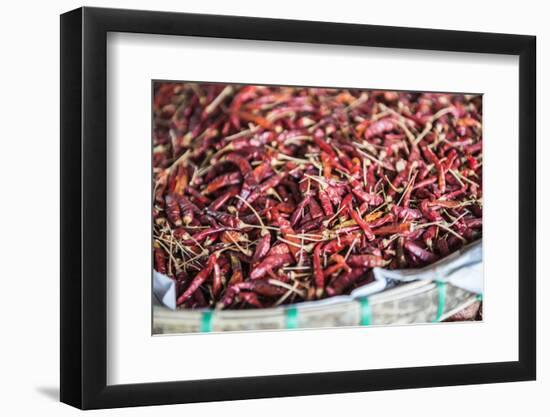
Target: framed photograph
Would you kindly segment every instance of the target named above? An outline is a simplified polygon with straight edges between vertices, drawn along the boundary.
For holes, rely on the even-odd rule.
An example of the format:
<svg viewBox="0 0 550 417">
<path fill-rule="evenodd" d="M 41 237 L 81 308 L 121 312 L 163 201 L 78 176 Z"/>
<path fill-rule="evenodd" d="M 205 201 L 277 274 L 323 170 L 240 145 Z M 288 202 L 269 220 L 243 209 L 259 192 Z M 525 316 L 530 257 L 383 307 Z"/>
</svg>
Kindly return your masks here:
<svg viewBox="0 0 550 417">
<path fill-rule="evenodd" d="M 530 36 L 226 16 L 91 8 L 81 8 L 61 15 L 61 401 L 85 409 L 533 380 L 536 374 L 536 336 L 535 37 Z"/>
</svg>

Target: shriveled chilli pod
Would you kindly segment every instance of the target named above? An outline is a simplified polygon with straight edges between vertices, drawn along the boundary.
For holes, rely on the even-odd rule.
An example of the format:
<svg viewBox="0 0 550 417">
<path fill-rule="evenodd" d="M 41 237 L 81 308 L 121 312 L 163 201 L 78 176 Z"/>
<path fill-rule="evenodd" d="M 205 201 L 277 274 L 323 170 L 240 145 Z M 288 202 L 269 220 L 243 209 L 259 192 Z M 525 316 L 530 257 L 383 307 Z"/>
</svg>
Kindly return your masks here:
<svg viewBox="0 0 550 417">
<path fill-rule="evenodd" d="M 153 113 L 154 183 L 154 269 L 176 280 L 178 308 L 213 308 L 236 309 L 262 308 L 346 294 L 373 279 L 372 268 L 412 268 L 428 265 L 482 236 L 482 96 L 454 94 L 227 85 L 160 82 L 154 85 Z"/>
</svg>

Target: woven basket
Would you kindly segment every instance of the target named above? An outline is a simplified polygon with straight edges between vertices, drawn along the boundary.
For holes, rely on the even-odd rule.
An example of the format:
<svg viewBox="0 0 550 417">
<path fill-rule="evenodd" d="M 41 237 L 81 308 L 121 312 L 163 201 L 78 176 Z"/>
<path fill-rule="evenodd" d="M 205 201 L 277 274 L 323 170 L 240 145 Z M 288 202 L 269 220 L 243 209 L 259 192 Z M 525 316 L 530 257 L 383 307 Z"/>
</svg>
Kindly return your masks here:
<svg viewBox="0 0 550 417">
<path fill-rule="evenodd" d="M 159 334 L 237 331 L 248 331 L 302 328 L 320 328 L 350 326 L 381 325 L 426 323 L 443 321 L 461 311 L 479 302 L 480 298 L 475 294 L 450 284 L 428 281 L 416 281 L 396 286 L 380 293 L 358 299 L 333 300 L 329 303 L 315 302 L 308 302 L 279 307 L 254 310 L 173 310 L 156 304 L 153 309 L 153 334 Z"/>
</svg>

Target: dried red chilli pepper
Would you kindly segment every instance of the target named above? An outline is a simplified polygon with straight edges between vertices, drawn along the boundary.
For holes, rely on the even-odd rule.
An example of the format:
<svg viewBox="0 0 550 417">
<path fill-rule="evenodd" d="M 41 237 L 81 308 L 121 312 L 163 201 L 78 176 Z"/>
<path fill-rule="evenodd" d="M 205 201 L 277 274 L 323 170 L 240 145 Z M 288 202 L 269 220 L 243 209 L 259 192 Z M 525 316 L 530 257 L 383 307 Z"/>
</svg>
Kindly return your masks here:
<svg viewBox="0 0 550 417">
<path fill-rule="evenodd" d="M 206 239 L 209 235 L 217 234 L 226 230 L 228 229 L 224 226 L 225 227 L 215 227 L 203 230 L 192 235 L 191 234 L 191 239 L 185 241 L 186 244 L 191 244 L 197 242 L 201 242 Z"/>
<path fill-rule="evenodd" d="M 285 239 L 286 239 L 291 243 L 288 246 L 288 248 L 295 260 L 299 261 L 299 253 L 300 249 L 299 247 L 300 243 L 299 239 L 295 237 L 296 233 L 293 229 L 289 221 L 279 214 L 278 210 L 274 207 L 271 211 L 274 220 L 276 224 L 280 227 L 281 233 Z"/>
<path fill-rule="evenodd" d="M 239 187 L 233 186 L 235 187 L 230 187 L 227 191 L 222 194 L 213 201 L 210 203 L 209 208 L 211 210 L 217 211 L 231 199 L 237 195 L 238 195 L 240 190 Z"/>
<path fill-rule="evenodd" d="M 280 243 L 272 246 L 269 250 L 267 254 L 267 256 L 279 255 L 286 254 L 290 254 L 290 250 L 288 245 L 285 243 Z"/>
<path fill-rule="evenodd" d="M 405 238 L 400 236 L 397 240 L 396 249 L 396 262 L 399 268 L 404 268 L 407 266 L 407 262 L 404 251 L 404 246 Z"/>
<path fill-rule="evenodd" d="M 319 192 L 319 199 L 321 203 L 321 206 L 325 215 L 330 217 L 334 214 L 334 210 L 331 202 L 330 199 L 327 194 L 324 190 L 320 189 Z"/>
<path fill-rule="evenodd" d="M 375 216 L 369 215 L 366 220 L 369 220 L 369 226 L 372 228 L 377 228 L 389 223 L 394 222 L 395 218 L 394 214 L 390 212 L 384 215 L 383 216 L 381 212 L 378 212 L 379 217 L 377 218 L 369 219 L 372 217 L 377 217 Z"/>
<path fill-rule="evenodd" d="M 199 206 L 203 207 L 211 203 L 211 200 L 207 197 L 203 195 L 201 195 L 199 191 L 190 186 L 186 186 L 185 192 L 189 194 L 192 198 L 194 203 Z"/>
<path fill-rule="evenodd" d="M 165 253 L 164 252 L 160 247 L 156 247 L 154 250 L 154 256 L 155 270 L 162 274 L 167 274 L 166 257 Z"/>
<path fill-rule="evenodd" d="M 239 297 L 240 298 L 246 303 L 258 308 L 262 308 L 263 306 L 261 302 L 259 300 L 256 294 L 252 292 L 240 292 Z"/>
<path fill-rule="evenodd" d="M 334 274 L 337 273 L 342 270 L 349 272 L 352 271 L 350 267 L 343 256 L 338 254 L 333 254 L 330 258 L 331 260 L 335 262 L 335 263 L 328 267 L 328 268 L 324 270 L 324 278 L 329 277 Z"/>
<path fill-rule="evenodd" d="M 397 235 L 409 233 L 412 229 L 412 224 L 405 222 L 399 224 L 384 226 L 374 229 L 373 228 L 373 233 L 377 236 Z"/>
<path fill-rule="evenodd" d="M 193 220 L 195 215 L 201 212 L 199 208 L 183 195 L 182 195 L 177 197 L 177 201 L 180 209 L 182 220 L 185 225 L 189 225 Z"/>
<path fill-rule="evenodd" d="M 444 198 L 450 200 L 455 198 L 466 193 L 469 185 L 465 184 L 462 187 L 456 190 L 449 193 L 443 195 L 442 198 Z"/>
<path fill-rule="evenodd" d="M 204 194 L 209 194 L 221 188 L 226 187 L 232 185 L 239 184 L 241 181 L 241 174 L 237 172 L 231 172 L 233 173 L 224 174 L 220 176 L 215 179 L 210 183 L 208 185 L 204 191 Z"/>
<path fill-rule="evenodd" d="M 393 130 L 395 127 L 395 121 L 390 119 L 384 118 L 373 123 L 367 127 L 364 133 L 364 139 L 368 140 L 376 136 L 378 136 L 386 132 Z"/>
<path fill-rule="evenodd" d="M 412 176 L 409 183 L 408 184 L 403 193 L 399 202 L 398 203 L 402 205 L 404 206 L 402 207 L 409 207 L 412 190 L 412 188 L 415 182 L 418 173 L 416 171 Z"/>
<path fill-rule="evenodd" d="M 381 196 L 371 194 L 364 191 L 359 188 L 357 188 L 358 184 L 356 181 L 355 185 L 353 182 L 351 185 L 355 187 L 352 190 L 353 194 L 355 195 L 361 200 L 370 205 L 371 205 L 375 206 L 380 204 L 384 201 L 383 200 Z"/>
<path fill-rule="evenodd" d="M 195 277 L 189 286 L 182 295 L 179 296 L 177 300 L 177 305 L 180 305 L 187 301 L 199 287 L 201 285 L 205 282 L 212 270 L 216 264 L 217 260 L 217 254 L 213 253 L 208 259 L 205 269 L 201 270 Z"/>
<path fill-rule="evenodd" d="M 299 229 L 301 233 L 306 233 L 310 231 L 319 229 L 321 227 L 323 219 L 321 218 L 317 218 L 304 223 L 300 224 Z"/>
<path fill-rule="evenodd" d="M 483 223 L 481 218 L 473 218 L 471 219 L 466 219 L 465 222 L 468 227 L 478 229 L 476 228 L 481 228 Z"/>
<path fill-rule="evenodd" d="M 276 205 L 277 210 L 281 213 L 292 214 L 296 212 L 296 205 L 293 203 L 286 201 L 288 202 L 282 202 Z"/>
<path fill-rule="evenodd" d="M 434 210 L 435 209 L 430 208 L 430 202 L 427 200 L 423 200 L 420 205 L 420 209 L 423 215 L 429 220 L 433 222 L 436 222 L 441 220 L 441 215 Z"/>
<path fill-rule="evenodd" d="M 250 275 L 250 279 L 254 280 L 262 278 L 274 269 L 289 263 L 292 261 L 292 256 L 288 254 L 282 254 L 278 255 L 274 255 L 268 256 L 257 266 L 251 270 Z"/>
<path fill-rule="evenodd" d="M 244 278 L 243 275 L 242 267 L 240 259 L 236 256 L 234 255 L 230 255 L 231 262 L 231 266 L 232 274 L 229 280 L 228 285 L 233 285 L 237 283 L 242 282 Z"/>
<path fill-rule="evenodd" d="M 200 289 L 199 289 L 193 293 L 193 298 L 192 296 L 193 302 L 194 300 L 193 306 L 197 308 L 203 308 L 209 305 L 204 296 L 204 295 Z"/>
<path fill-rule="evenodd" d="M 316 290 L 316 297 L 319 298 L 323 295 L 325 284 L 325 279 L 323 270 L 321 262 L 321 252 L 323 245 L 322 243 L 318 243 L 314 248 L 313 257 L 313 271 Z"/>
<path fill-rule="evenodd" d="M 218 262 L 214 262 L 213 273 L 213 284 L 212 289 L 214 297 L 218 296 L 222 289 L 223 282 L 222 281 L 222 275 L 220 267 Z"/>
<path fill-rule="evenodd" d="M 353 255 L 349 257 L 347 263 L 352 267 L 372 268 L 377 267 L 382 267 L 387 263 L 382 257 L 373 255 L 363 254 L 361 255 Z"/>
<path fill-rule="evenodd" d="M 371 228 L 370 227 L 367 222 L 365 222 L 352 206 L 351 201 L 352 200 L 348 200 L 347 204 L 348 210 L 348 212 L 352 218 L 356 223 L 363 231 L 365 235 L 368 240 L 373 240 L 375 236 L 374 235 Z"/>
<path fill-rule="evenodd" d="M 337 277 L 326 289 L 327 294 L 330 296 L 340 295 L 345 291 L 364 275 L 365 275 L 365 268 L 356 268 Z"/>
<path fill-rule="evenodd" d="M 234 215 L 223 212 L 219 212 L 208 209 L 206 211 L 207 214 L 215 219 L 222 224 L 227 227 L 236 228 L 240 228 L 242 224 L 241 220 Z"/>
<path fill-rule="evenodd" d="M 426 158 L 429 162 L 433 163 L 435 167 L 438 174 L 438 190 L 440 194 L 445 194 L 445 171 L 443 166 L 438 158 L 428 146 L 422 146 L 421 148 Z"/>
<path fill-rule="evenodd" d="M 282 176 L 275 174 L 263 182 L 255 186 L 253 190 L 245 199 L 250 204 L 254 203 L 261 195 L 265 194 L 268 190 L 273 188 L 277 186 L 280 182 L 282 178 Z M 240 205 L 240 211 L 245 211 L 248 207 L 245 205 Z"/>
<path fill-rule="evenodd" d="M 167 217 L 170 222 L 176 226 L 181 226 L 182 223 L 180 207 L 176 198 L 172 194 L 168 194 L 165 199 L 165 208 Z"/>
<path fill-rule="evenodd" d="M 323 251 L 329 254 L 336 253 L 348 246 L 350 246 L 355 242 L 359 241 L 361 238 L 361 233 L 351 233 L 342 236 L 337 239 L 332 240 L 324 245 Z"/>
<path fill-rule="evenodd" d="M 260 239 L 260 240 L 256 247 L 255 251 L 253 255 L 251 264 L 254 266 L 258 264 L 268 253 L 270 249 L 271 237 L 270 233 L 266 232 Z"/>
<path fill-rule="evenodd" d="M 399 219 L 414 220 L 422 218 L 423 215 L 421 211 L 417 209 L 405 208 L 406 207 L 393 206 L 391 209 L 392 213 L 396 215 Z"/>
<path fill-rule="evenodd" d="M 436 226 L 429 226 L 422 236 L 422 239 L 428 248 L 432 248 L 433 241 L 436 237 L 437 233 L 438 230 Z"/>
<path fill-rule="evenodd" d="M 438 259 L 436 255 L 422 248 L 414 242 L 410 241 L 406 241 L 404 245 L 405 249 L 406 249 L 412 254 L 417 257 L 424 262 L 433 262 Z"/>
<path fill-rule="evenodd" d="M 305 196 L 305 197 L 295 208 L 290 218 L 290 224 L 291 226 L 295 226 L 302 217 L 304 214 L 305 207 L 308 205 L 311 198 L 310 196 Z"/>
<path fill-rule="evenodd" d="M 224 160 L 224 161 L 233 163 L 234 164 L 238 167 L 242 175 L 242 176 L 246 176 L 252 169 L 247 159 L 240 155 L 236 153 L 231 153 L 227 155 L 226 156 Z"/>
<path fill-rule="evenodd" d="M 277 297 L 283 295 L 287 291 L 283 288 L 271 285 L 268 280 L 258 280 L 256 281 L 251 281 L 238 283 L 230 287 L 226 292 L 220 303 L 220 308 L 227 308 L 234 302 L 234 298 L 241 293 L 242 290 L 252 291 L 260 295 L 268 297 Z"/>
<path fill-rule="evenodd" d="M 390 189 L 388 191 L 388 196 L 392 197 L 392 198 L 396 196 L 397 190 L 401 187 L 402 183 L 406 180 L 409 170 L 408 171 L 408 167 L 404 169 L 396 175 L 394 179 L 392 180 Z"/>
<path fill-rule="evenodd" d="M 438 251 L 441 256 L 447 256 L 450 252 L 448 244 L 446 239 L 440 238 L 436 243 Z"/>
<path fill-rule="evenodd" d="M 308 206 L 310 215 L 313 220 L 317 219 L 323 216 L 323 211 L 321 207 L 314 197 L 310 198 Z"/>
</svg>

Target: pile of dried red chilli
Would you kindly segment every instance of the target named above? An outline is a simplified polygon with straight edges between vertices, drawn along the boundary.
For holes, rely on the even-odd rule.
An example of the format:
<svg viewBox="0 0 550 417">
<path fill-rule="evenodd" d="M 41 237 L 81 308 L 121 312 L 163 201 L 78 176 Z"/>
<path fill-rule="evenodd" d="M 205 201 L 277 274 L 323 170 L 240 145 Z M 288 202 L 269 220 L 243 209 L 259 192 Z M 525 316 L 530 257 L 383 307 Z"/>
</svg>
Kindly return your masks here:
<svg viewBox="0 0 550 417">
<path fill-rule="evenodd" d="M 154 164 L 154 269 L 177 282 L 177 305 L 182 308 L 262 308 L 344 294 L 373 280 L 372 267 L 411 268 L 426 266 L 482 236 L 482 101 L 479 95 L 422 93 L 316 88 L 299 88 L 183 83 L 155 83 L 153 113 Z"/>
</svg>

